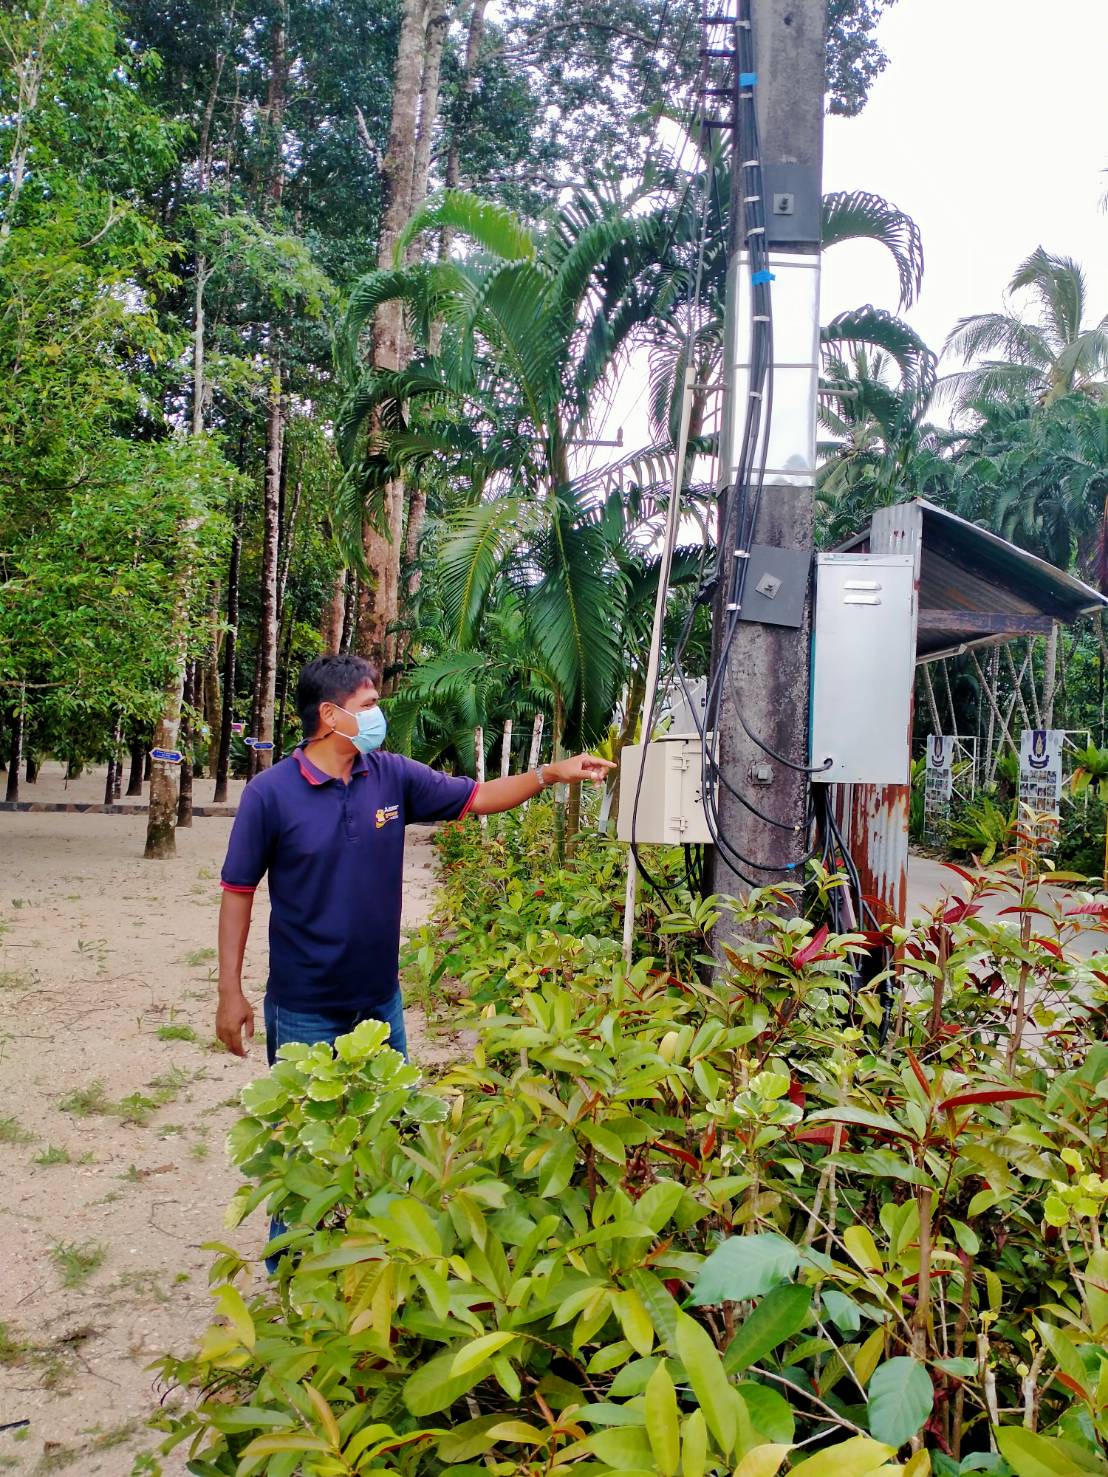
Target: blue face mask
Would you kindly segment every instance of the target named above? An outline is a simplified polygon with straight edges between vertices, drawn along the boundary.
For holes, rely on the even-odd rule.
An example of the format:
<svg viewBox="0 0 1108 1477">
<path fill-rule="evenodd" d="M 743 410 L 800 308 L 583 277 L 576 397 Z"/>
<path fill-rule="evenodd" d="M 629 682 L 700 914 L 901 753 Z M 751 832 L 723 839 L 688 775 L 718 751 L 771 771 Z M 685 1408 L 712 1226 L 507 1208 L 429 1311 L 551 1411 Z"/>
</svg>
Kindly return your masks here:
<svg viewBox="0 0 1108 1477">
<path fill-rule="evenodd" d="M 369 709 L 353 713 L 345 709 L 339 709 L 356 719 L 358 730 L 355 736 L 344 734 L 340 735 L 348 738 L 358 751 L 365 754 L 378 749 L 384 741 L 387 729 L 386 718 L 380 706 L 376 705 Z"/>
</svg>

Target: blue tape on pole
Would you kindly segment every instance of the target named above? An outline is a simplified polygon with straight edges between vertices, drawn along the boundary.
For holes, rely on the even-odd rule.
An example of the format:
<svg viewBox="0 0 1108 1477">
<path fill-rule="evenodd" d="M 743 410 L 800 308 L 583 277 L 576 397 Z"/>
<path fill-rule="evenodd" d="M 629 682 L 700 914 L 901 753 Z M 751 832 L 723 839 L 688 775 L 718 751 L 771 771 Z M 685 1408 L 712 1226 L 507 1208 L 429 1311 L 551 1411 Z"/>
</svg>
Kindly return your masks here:
<svg viewBox="0 0 1108 1477">
<path fill-rule="evenodd" d="M 757 271 L 752 274 L 751 280 L 754 285 L 760 285 L 775 280 L 775 275 L 767 270 L 763 269 Z"/>
<path fill-rule="evenodd" d="M 740 86 L 754 86 L 757 82 L 757 73 L 753 72 L 740 72 L 739 77 Z"/>
</svg>

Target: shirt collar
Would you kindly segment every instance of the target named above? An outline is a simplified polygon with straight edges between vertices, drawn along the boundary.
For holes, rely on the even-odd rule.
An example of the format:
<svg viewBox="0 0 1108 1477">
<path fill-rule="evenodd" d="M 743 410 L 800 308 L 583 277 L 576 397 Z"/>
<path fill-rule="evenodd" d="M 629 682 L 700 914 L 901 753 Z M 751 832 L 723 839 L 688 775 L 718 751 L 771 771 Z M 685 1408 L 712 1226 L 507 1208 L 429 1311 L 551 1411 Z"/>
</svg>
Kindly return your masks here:
<svg viewBox="0 0 1108 1477">
<path fill-rule="evenodd" d="M 313 786 L 320 786 L 334 781 L 336 777 L 329 774 L 315 765 L 305 752 L 303 746 L 298 746 L 294 751 L 293 757 L 297 763 L 304 779 Z M 368 760 L 365 754 L 358 752 L 356 755 L 351 777 L 368 771 Z"/>
</svg>

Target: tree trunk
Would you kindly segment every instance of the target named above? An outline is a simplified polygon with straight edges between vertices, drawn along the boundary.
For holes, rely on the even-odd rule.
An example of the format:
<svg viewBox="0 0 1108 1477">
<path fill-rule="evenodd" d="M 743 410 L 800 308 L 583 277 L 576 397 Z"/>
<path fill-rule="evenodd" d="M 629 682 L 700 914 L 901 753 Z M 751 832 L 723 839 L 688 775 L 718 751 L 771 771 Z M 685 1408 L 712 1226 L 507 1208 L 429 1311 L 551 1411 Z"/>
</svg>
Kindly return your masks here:
<svg viewBox="0 0 1108 1477">
<path fill-rule="evenodd" d="M 290 680 L 291 651 L 293 635 L 293 622 L 291 617 L 285 622 L 285 636 L 280 666 L 280 687 L 279 708 L 276 728 L 275 747 L 273 755 L 275 760 L 281 757 L 284 751 L 287 703 Z"/>
<path fill-rule="evenodd" d="M 142 738 L 132 738 L 130 746 L 130 769 L 126 796 L 141 796 L 142 790 L 144 763 L 147 757 L 147 747 Z"/>
<path fill-rule="evenodd" d="M 348 578 L 348 570 L 344 567 L 338 572 L 330 599 L 324 604 L 323 617 L 321 625 L 321 638 L 324 654 L 335 654 L 341 650 L 343 641 Z"/>
<path fill-rule="evenodd" d="M 111 748 L 105 783 L 104 805 L 112 805 L 115 801 L 117 776 L 122 764 L 120 751 L 121 737 L 121 723 L 117 716 L 113 729 L 111 743 Z"/>
<path fill-rule="evenodd" d="M 1047 637 L 1045 654 L 1042 710 L 1043 728 L 1049 729 L 1053 726 L 1054 710 L 1057 676 L 1059 625 L 1054 621 Z"/>
<path fill-rule="evenodd" d="M 360 598 L 360 578 L 352 571 L 347 584 L 343 618 L 342 637 L 340 649 L 344 654 L 355 649 Z"/>
<path fill-rule="evenodd" d="M 266 458 L 264 498 L 261 610 L 259 628 L 258 717 L 255 735 L 260 742 L 272 742 L 274 738 L 274 711 L 279 632 L 278 627 L 279 581 L 278 577 L 279 505 L 282 453 L 284 402 L 278 370 L 271 391 L 266 431 Z M 271 766 L 272 750 L 259 750 L 257 754 L 257 770 L 263 770 Z"/>
<path fill-rule="evenodd" d="M 423 575 L 419 560 L 423 528 L 426 520 L 427 498 L 425 490 L 417 485 L 412 491 L 409 502 L 404 544 L 403 561 L 407 571 L 407 595 L 410 601 L 418 595 Z"/>
<path fill-rule="evenodd" d="M 183 757 L 179 770 L 177 824 L 178 828 L 190 828 L 192 824 L 192 803 L 193 781 L 192 751 L 194 727 L 193 713 L 196 703 L 196 690 L 197 662 L 191 661 L 186 664 L 185 681 L 182 696 L 183 708 L 179 742 Z"/>
<path fill-rule="evenodd" d="M 457 188 L 460 182 L 461 143 L 470 129 L 477 83 L 476 78 L 477 63 L 484 32 L 487 0 L 474 0 L 470 17 L 460 90 L 460 96 L 450 140 L 445 171 L 445 184 L 448 189 Z M 453 232 L 444 227 L 440 240 L 439 258 L 446 259 L 449 255 Z"/>
<path fill-rule="evenodd" d="M 428 58 L 429 0 L 404 0 L 395 69 L 389 135 L 381 170 L 382 212 L 378 243 L 378 267 L 385 270 L 392 268 L 397 240 L 413 209 L 419 135 L 429 140 L 434 121 L 430 110 L 420 113 Z M 358 617 L 357 652 L 380 665 L 384 683 L 390 658 L 388 633 L 398 616 L 400 550 L 403 527 L 404 487 L 396 480 L 386 486 L 380 531 L 367 521 L 363 529 L 363 546 L 370 577 L 361 583 Z M 380 306 L 373 324 L 371 357 L 374 368 L 397 370 L 407 359 L 401 304 L 391 302 Z M 434 80 L 433 101 L 437 109 L 438 85 Z M 439 14 L 439 0 L 430 0 Z"/>
<path fill-rule="evenodd" d="M 215 775 L 221 743 L 222 721 L 219 668 L 220 631 L 219 626 L 219 579 L 212 581 L 211 593 L 209 639 L 204 676 L 202 705 L 204 720 L 208 728 L 207 749 L 207 763 L 210 774 Z"/>
<path fill-rule="evenodd" d="M 285 0 L 273 24 L 271 39 L 271 66 L 265 112 L 271 152 L 271 165 L 267 193 L 274 205 L 279 206 L 282 200 L 285 175 L 283 152 L 284 122 L 289 64 L 287 50 L 288 5 Z"/>
<path fill-rule="evenodd" d="M 421 79 L 419 120 L 414 149 L 409 207 L 409 218 L 422 203 L 427 193 L 434 126 L 438 117 L 442 58 L 449 21 L 449 0 L 429 0 L 426 13 L 422 81 Z M 414 242 L 407 253 L 409 261 L 419 260 L 419 248 Z"/>
<path fill-rule="evenodd" d="M 227 801 L 234 707 L 236 668 L 242 509 L 236 507 L 228 572 L 227 595 L 227 629 L 224 640 L 224 665 L 219 744 L 215 775 L 214 803 L 221 804 Z"/>
<path fill-rule="evenodd" d="M 197 258 L 194 291 L 193 370 L 191 431 L 194 436 L 202 434 L 204 429 L 205 384 L 205 323 L 203 295 L 210 271 L 206 258 L 202 254 Z"/>
<path fill-rule="evenodd" d="M 5 798 L 9 803 L 19 801 L 20 773 L 22 762 L 24 723 L 24 705 L 21 693 L 21 700 L 18 706 L 12 709 L 10 720 L 10 745 L 8 759 L 8 771 Z"/>
<path fill-rule="evenodd" d="M 147 833 L 144 855 L 148 859 L 166 859 L 176 855 L 175 836 L 180 766 L 166 761 L 154 761 L 151 768 Z M 179 735 L 187 651 L 187 576 L 178 595 L 178 606 L 174 617 L 177 651 L 174 671 L 166 688 L 163 712 L 155 728 L 153 749 L 176 750 Z"/>
</svg>

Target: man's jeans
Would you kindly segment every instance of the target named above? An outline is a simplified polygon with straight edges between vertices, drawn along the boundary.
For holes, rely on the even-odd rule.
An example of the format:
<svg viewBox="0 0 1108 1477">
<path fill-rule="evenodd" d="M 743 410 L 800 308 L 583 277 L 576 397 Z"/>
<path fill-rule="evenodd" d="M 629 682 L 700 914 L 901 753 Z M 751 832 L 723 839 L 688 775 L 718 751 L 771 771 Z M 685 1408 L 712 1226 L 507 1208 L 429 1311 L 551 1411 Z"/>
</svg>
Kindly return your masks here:
<svg viewBox="0 0 1108 1477">
<path fill-rule="evenodd" d="M 264 1003 L 264 1017 L 267 1057 L 270 1067 L 274 1064 L 278 1047 L 294 1042 L 310 1045 L 326 1042 L 332 1045 L 339 1036 L 349 1033 L 357 1024 L 366 1019 L 379 1020 L 389 1027 L 388 1045 L 408 1059 L 401 993 L 398 989 L 389 1000 L 361 1009 L 336 1012 L 294 1010 L 276 1005 L 267 994 Z M 286 1227 L 278 1218 L 272 1218 L 270 1226 L 270 1240 L 284 1233 Z M 276 1272 L 282 1252 L 266 1259 L 267 1270 L 272 1274 Z"/>
</svg>

